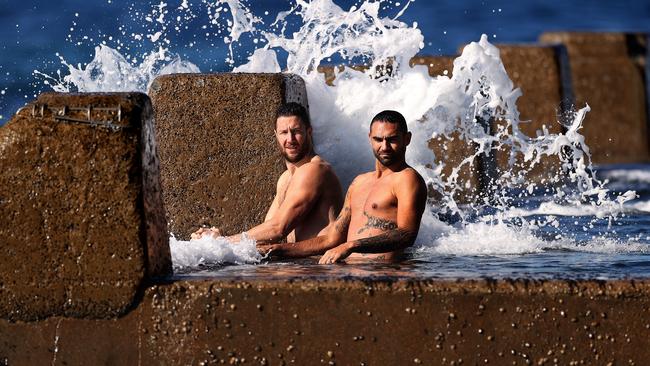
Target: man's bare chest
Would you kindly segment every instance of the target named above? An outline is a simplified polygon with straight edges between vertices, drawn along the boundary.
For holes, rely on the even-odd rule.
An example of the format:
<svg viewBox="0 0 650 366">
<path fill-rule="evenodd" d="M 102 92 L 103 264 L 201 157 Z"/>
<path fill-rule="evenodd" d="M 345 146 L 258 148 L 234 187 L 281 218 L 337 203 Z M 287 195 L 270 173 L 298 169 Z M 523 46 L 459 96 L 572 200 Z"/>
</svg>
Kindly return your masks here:
<svg viewBox="0 0 650 366">
<path fill-rule="evenodd" d="M 352 199 L 351 206 L 353 217 L 363 218 L 370 214 L 390 215 L 397 211 L 397 199 L 393 192 L 393 188 L 390 180 L 377 180 L 358 187 Z"/>
</svg>

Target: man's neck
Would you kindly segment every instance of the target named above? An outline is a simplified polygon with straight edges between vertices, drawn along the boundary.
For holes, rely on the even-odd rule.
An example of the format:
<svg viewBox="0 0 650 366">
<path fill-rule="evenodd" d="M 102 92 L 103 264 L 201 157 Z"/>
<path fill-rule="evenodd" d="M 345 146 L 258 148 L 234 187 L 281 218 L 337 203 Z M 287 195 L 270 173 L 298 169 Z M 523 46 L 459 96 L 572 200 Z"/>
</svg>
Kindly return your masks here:
<svg viewBox="0 0 650 366">
<path fill-rule="evenodd" d="M 398 172 L 408 167 L 408 163 L 407 165 L 405 161 L 398 162 L 389 166 L 386 166 L 382 164 L 377 160 L 375 160 L 375 174 L 378 179 L 382 177 L 393 173 Z"/>
<path fill-rule="evenodd" d="M 313 151 L 304 156 L 302 159 L 296 162 L 290 162 L 285 160 L 285 162 L 287 169 L 291 172 L 303 165 L 311 161 L 316 155 Z"/>
</svg>

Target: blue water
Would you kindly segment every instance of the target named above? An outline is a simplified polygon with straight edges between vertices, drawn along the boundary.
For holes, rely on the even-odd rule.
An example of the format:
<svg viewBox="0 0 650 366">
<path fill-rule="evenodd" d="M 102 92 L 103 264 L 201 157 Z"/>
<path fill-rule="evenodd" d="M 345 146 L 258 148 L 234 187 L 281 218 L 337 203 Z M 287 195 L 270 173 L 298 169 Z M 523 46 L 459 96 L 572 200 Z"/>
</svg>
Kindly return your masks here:
<svg viewBox="0 0 650 366">
<path fill-rule="evenodd" d="M 57 53 L 73 64 L 90 62 L 94 53 L 94 47 L 103 42 L 114 48 L 120 41 L 127 43 L 121 52 L 135 56 L 147 53 L 153 49 L 150 42 L 128 42 L 130 33 L 153 28 L 152 23 L 147 22 L 136 13 L 145 14 L 161 1 L 141 1 L 103 0 L 99 1 L 69 0 L 51 2 L 35 0 L 12 1 L 0 0 L 0 94 L 0 125 L 5 123 L 17 108 L 30 101 L 41 91 L 48 90 L 42 79 L 32 75 L 35 69 L 52 75 L 61 67 Z M 617 2 L 604 0 L 533 0 L 516 2 L 501 0 L 488 1 L 462 0 L 429 1 L 418 0 L 412 3 L 400 19 L 409 24 L 417 22 L 425 37 L 425 46 L 420 54 L 435 55 L 455 55 L 460 46 L 479 39 L 482 33 L 489 34 L 491 42 L 535 42 L 540 34 L 546 31 L 563 30 L 650 32 L 650 2 L 641 0 Z M 199 66 L 202 71 L 227 71 L 231 68 L 224 61 L 228 50 L 220 37 L 205 37 L 201 26 L 206 24 L 206 15 L 196 12 L 197 18 L 188 24 L 188 29 L 175 34 L 170 45 L 171 50 Z M 290 9 L 289 2 L 276 0 L 251 0 L 252 10 L 269 25 L 277 12 Z M 351 0 L 334 0 L 345 9 L 359 2 Z M 180 6 L 182 0 L 166 1 L 170 9 Z M 237 54 L 238 61 L 244 60 L 247 54 Z M 186 47 L 191 40 L 196 43 L 194 47 Z M 201 2 L 197 0 L 190 0 L 190 6 Z M 407 2 L 402 0 L 400 6 L 392 6 L 399 9 Z M 397 14 L 392 8 L 386 15 Z"/>
<path fill-rule="evenodd" d="M 545 229 L 535 232 L 535 236 L 547 240 L 548 247 L 543 246 L 537 251 L 521 251 L 509 254 L 487 254 L 467 253 L 467 249 L 459 248 L 457 253 L 438 253 L 420 248 L 411 251 L 403 262 L 395 263 L 339 264 L 332 266 L 315 265 L 318 259 L 305 259 L 297 261 L 270 262 L 264 261 L 259 264 L 208 264 L 177 270 L 174 278 L 222 278 L 249 279 L 261 277 L 282 280 L 290 278 L 340 279 L 357 278 L 392 279 L 399 278 L 440 279 L 512 278 L 557 279 L 609 279 L 650 278 L 650 204 L 650 181 L 639 178 L 639 173 L 650 179 L 650 165 L 616 165 L 600 167 L 600 177 L 610 177 L 612 188 L 636 189 L 640 197 L 632 202 L 647 210 L 629 209 L 610 226 L 607 220 L 596 220 L 593 228 L 587 231 L 582 230 L 583 225 L 594 220 L 593 216 L 558 215 L 561 230 L 548 230 L 553 235 L 545 238 Z M 546 198 L 533 196 L 516 204 L 533 210 Z M 573 240 L 571 245 L 558 247 L 554 237 L 559 233 Z M 619 178 L 614 180 L 607 172 L 617 170 Z M 465 243 L 471 253 L 474 243 Z M 529 220 L 537 216 L 526 216 Z M 473 240 L 484 240 L 478 237 Z"/>
<path fill-rule="evenodd" d="M 558 232 L 544 227 L 534 234 L 549 242 L 549 246 L 511 254 L 477 254 L 462 248 L 453 253 L 440 253 L 431 248 L 410 254 L 407 260 L 399 264 L 338 265 L 333 267 L 313 266 L 308 259 L 298 263 L 264 263 L 256 265 L 212 265 L 179 272 L 178 276 L 206 276 L 245 277 L 275 275 L 330 277 L 360 276 L 364 277 L 391 276 L 438 278 L 481 277 L 578 278 L 633 278 L 650 277 L 650 177 L 650 165 L 601 167 L 602 174 L 619 170 L 609 186 L 617 193 L 633 188 L 639 195 L 631 208 L 610 225 L 607 220 L 598 220 L 587 230 L 582 229 L 594 220 L 592 216 L 564 214 L 557 217 L 562 233 L 576 244 L 563 246 L 552 245 Z M 17 108 L 50 88 L 32 73 L 35 69 L 51 75 L 62 69 L 57 53 L 69 62 L 85 64 L 93 58 L 95 46 L 104 42 L 126 55 L 141 57 L 154 49 L 151 42 L 135 41 L 128 35 L 156 29 L 141 18 L 160 2 L 100 1 L 69 0 L 56 2 L 28 0 L 19 2 L 0 0 L 0 125 L 6 122 Z M 433 2 L 418 0 L 412 3 L 400 19 L 407 23 L 417 22 L 425 37 L 425 46 L 420 54 L 435 55 L 455 55 L 460 46 L 478 39 L 482 33 L 488 34 L 492 43 L 533 42 L 545 31 L 564 30 L 650 32 L 650 2 L 642 1 L 617 2 L 605 1 L 547 1 L 539 0 L 520 2 L 492 1 L 443 1 Z M 220 37 L 206 36 L 201 26 L 207 23 L 205 15 L 197 12 L 197 18 L 187 24 L 188 28 L 176 33 L 168 46 L 172 52 L 195 64 L 203 71 L 228 71 L 232 68 L 225 61 L 229 50 Z M 269 25 L 277 12 L 290 8 L 286 1 L 251 1 L 253 10 Z M 539 195 L 514 204 L 525 210 L 533 211 L 546 199 Z M 356 1 L 334 1 L 344 8 L 352 6 Z M 238 65 L 248 54 L 242 52 L 234 54 Z M 386 12 L 391 15 L 404 5 L 404 1 Z M 167 1 L 170 9 L 180 6 L 180 1 Z M 252 40 L 243 38 L 242 49 Z M 594 245 L 594 238 L 607 243 Z"/>
</svg>

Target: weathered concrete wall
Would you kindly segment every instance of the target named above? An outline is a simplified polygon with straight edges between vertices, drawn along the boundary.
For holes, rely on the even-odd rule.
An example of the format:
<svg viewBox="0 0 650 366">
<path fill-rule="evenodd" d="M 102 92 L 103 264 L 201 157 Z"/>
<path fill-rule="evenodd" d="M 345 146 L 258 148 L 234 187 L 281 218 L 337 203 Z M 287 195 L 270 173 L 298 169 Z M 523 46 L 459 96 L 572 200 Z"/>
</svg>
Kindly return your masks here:
<svg viewBox="0 0 650 366">
<path fill-rule="evenodd" d="M 650 360 L 647 338 L 650 333 L 650 284 L 646 282 L 622 281 L 605 282 L 583 281 L 468 281 L 446 282 L 407 280 L 394 282 L 372 281 L 294 281 L 223 282 L 217 281 L 182 281 L 148 288 L 139 307 L 122 318 L 109 320 L 54 318 L 39 322 L 16 323 L 0 320 L 0 359 L 11 365 L 34 364 L 221 364 L 302 365 L 325 364 L 352 365 L 450 364 L 647 364 Z"/>
<path fill-rule="evenodd" d="M 146 95 L 139 93 L 91 94 L 68 94 L 46 93 L 18 113 L 0 131 L 0 258 L 0 317 L 27 320 L 59 315 L 82 317 L 111 317 L 124 313 L 132 304 L 146 276 L 161 276 L 171 273 L 171 262 L 160 190 L 150 101 Z"/>
<path fill-rule="evenodd" d="M 563 96 L 563 86 L 555 47 L 546 47 L 535 45 L 499 45 L 500 55 L 505 68 L 515 87 L 520 88 L 523 94 L 517 101 L 517 107 L 520 114 L 520 122 L 519 127 L 523 134 L 532 138 L 537 136 L 536 132 L 546 129 L 550 132 L 556 134 L 564 132 L 559 120 L 563 105 L 562 100 L 570 96 Z M 549 173 L 559 170 L 559 159 L 552 157 L 544 157 L 536 167 L 529 171 L 530 162 L 524 162 L 521 156 L 516 157 L 514 170 L 509 167 L 510 149 L 496 151 L 496 161 L 498 165 L 499 173 L 508 172 L 516 174 L 528 171 L 523 178 L 530 182 L 543 180 L 549 178 Z M 492 129 L 493 133 L 506 127 L 505 123 L 497 120 L 492 122 Z"/>
<path fill-rule="evenodd" d="M 578 33 L 555 32 L 542 34 L 539 40 L 544 43 L 557 44 L 564 44 L 568 50 L 576 107 L 582 108 L 587 102 L 592 109 L 585 120 L 583 133 L 592 153 L 593 161 L 597 163 L 613 163 L 646 162 L 650 160 L 646 106 L 646 95 L 643 70 L 635 58 L 646 55 L 636 55 L 628 46 L 628 36 L 621 33 Z"/>
<path fill-rule="evenodd" d="M 245 230 L 262 222 L 275 193 L 276 182 L 284 167 L 273 132 L 277 107 L 284 102 L 295 101 L 307 106 L 307 96 L 303 81 L 298 77 L 280 74 L 177 74 L 158 77 L 152 84 L 150 92 L 154 107 L 165 206 L 169 223 L 169 230 L 179 238 L 186 239 L 201 225 L 218 226 L 224 233 L 233 234 Z"/>
</svg>

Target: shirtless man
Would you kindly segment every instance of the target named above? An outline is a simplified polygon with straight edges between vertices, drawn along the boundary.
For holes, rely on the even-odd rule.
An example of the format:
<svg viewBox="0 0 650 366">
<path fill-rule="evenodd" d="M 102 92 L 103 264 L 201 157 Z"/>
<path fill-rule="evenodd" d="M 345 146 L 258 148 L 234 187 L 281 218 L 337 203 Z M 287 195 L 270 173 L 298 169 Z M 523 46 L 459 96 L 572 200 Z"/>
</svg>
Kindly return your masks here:
<svg viewBox="0 0 650 366">
<path fill-rule="evenodd" d="M 312 138 L 312 129 L 308 113 L 304 107 L 297 103 L 288 103 L 279 107 L 276 114 L 275 134 L 280 151 L 284 158 L 287 169 L 280 177 L 277 183 L 276 194 L 263 223 L 250 229 L 246 233 L 248 237 L 260 242 L 272 243 L 281 241 L 286 236 L 288 243 L 312 238 L 320 234 L 330 223 L 334 222 L 337 214 L 341 208 L 342 190 L 340 183 L 331 166 L 314 152 Z M 222 235 L 217 228 L 202 228 L 191 235 L 194 240 L 206 235 L 217 236 Z M 230 241 L 236 242 L 241 240 L 241 233 L 228 237 Z"/>
<path fill-rule="evenodd" d="M 376 115 L 371 121 L 369 137 L 375 158 L 375 170 L 358 176 L 349 187 L 342 210 L 335 222 L 329 225 L 321 236 L 292 244 L 270 245 L 260 246 L 259 250 L 273 257 L 294 258 L 323 254 L 318 263 L 329 264 L 347 259 L 392 260 L 400 256 L 404 249 L 412 245 L 416 239 L 426 202 L 426 185 L 421 176 L 405 162 L 406 147 L 410 143 L 411 133 L 407 131 L 406 121 L 399 112 L 387 110 Z"/>
</svg>

